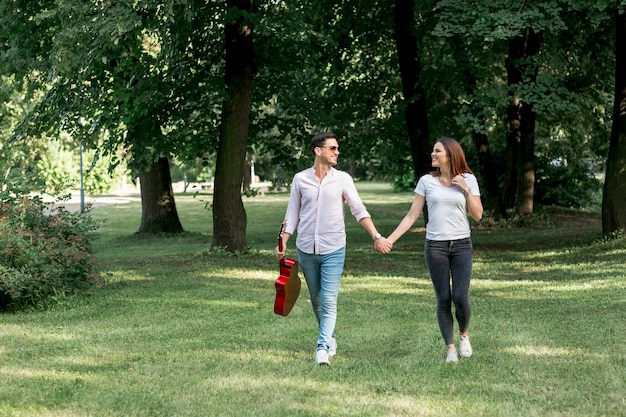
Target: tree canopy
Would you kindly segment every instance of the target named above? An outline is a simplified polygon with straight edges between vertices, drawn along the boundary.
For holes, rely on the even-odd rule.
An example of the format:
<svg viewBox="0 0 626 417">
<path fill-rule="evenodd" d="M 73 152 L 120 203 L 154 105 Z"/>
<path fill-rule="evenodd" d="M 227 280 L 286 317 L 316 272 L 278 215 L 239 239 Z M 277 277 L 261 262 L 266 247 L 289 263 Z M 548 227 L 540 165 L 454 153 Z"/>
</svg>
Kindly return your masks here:
<svg viewBox="0 0 626 417">
<path fill-rule="evenodd" d="M 624 129 L 611 132 L 620 91 L 615 67 L 625 0 L 469 2 L 454 0 L 418 2 L 404 0 L 282 1 L 263 2 L 243 1 L 209 2 L 198 0 L 91 1 L 75 0 L 10 0 L 0 4 L 0 98 L 0 151 L 5 154 L 4 181 L 16 170 L 37 174 L 34 164 L 48 141 L 63 135 L 113 158 L 112 167 L 122 161 L 170 198 L 170 214 L 176 217 L 171 185 L 157 183 L 171 181 L 167 159 L 185 162 L 216 160 L 213 245 L 235 250 L 245 249 L 245 213 L 240 202 L 246 162 L 256 155 L 269 156 L 268 178 L 275 175 L 272 167 L 279 166 L 288 176 L 311 163 L 306 144 L 314 132 L 332 129 L 342 141 L 342 168 L 359 178 L 391 180 L 399 187 L 412 188 L 416 178 L 428 169 L 428 151 L 438 136 L 452 136 L 462 143 L 484 186 L 487 208 L 500 217 L 512 209 L 522 214 L 532 213 L 532 202 L 578 207 L 590 204 L 590 192 L 600 189 L 595 175 L 602 172 L 610 149 L 623 149 L 622 141 L 608 141 Z M 626 180 L 618 174 L 613 180 L 622 185 Z"/>
</svg>

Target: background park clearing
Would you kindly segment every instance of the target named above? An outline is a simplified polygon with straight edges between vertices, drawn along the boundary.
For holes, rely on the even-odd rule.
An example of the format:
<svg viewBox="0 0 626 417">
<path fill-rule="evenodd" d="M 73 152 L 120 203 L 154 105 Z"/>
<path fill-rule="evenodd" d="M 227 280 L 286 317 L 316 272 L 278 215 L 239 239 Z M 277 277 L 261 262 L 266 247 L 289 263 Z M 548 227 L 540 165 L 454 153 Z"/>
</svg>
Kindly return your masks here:
<svg viewBox="0 0 626 417">
<path fill-rule="evenodd" d="M 138 201 L 93 208 L 92 216 L 105 221 L 98 231 L 97 252 L 107 277 L 105 287 L 64 301 L 49 310 L 2 315 L 0 325 L 0 416 L 365 416 L 477 415 L 486 416 L 588 416 L 623 415 L 626 405 L 625 298 L 625 240 L 601 241 L 600 214 L 545 209 L 524 226 L 490 225 L 488 221 L 474 227 L 475 263 L 471 295 L 474 309 L 471 330 L 475 356 L 456 365 L 444 364 L 444 349 L 434 315 L 434 296 L 423 260 L 423 224 L 419 224 L 397 243 L 391 255 L 375 254 L 370 237 L 348 216 L 348 247 L 345 274 L 339 299 L 338 354 L 330 367 L 315 367 L 313 356 L 317 331 L 305 288 L 289 318 L 277 316 L 272 311 L 277 264 L 272 251 L 287 202 L 287 193 L 246 199 L 249 252 L 241 255 L 210 249 L 211 216 L 201 196 L 177 195 L 177 209 L 186 232 L 181 235 L 144 237 L 135 236 L 142 210 Z M 394 193 L 385 186 L 359 183 L 360 192 L 381 233 L 389 234 L 408 210 L 413 193 Z"/>
</svg>

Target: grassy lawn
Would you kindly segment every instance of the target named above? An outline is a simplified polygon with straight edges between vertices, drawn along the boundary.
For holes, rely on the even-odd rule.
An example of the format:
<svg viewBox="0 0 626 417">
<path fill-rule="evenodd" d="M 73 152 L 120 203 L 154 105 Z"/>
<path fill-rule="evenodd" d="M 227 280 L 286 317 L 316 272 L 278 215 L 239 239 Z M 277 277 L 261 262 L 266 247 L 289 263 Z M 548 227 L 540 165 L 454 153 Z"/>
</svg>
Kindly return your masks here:
<svg viewBox="0 0 626 417">
<path fill-rule="evenodd" d="M 473 306 L 471 332 L 474 355 L 454 365 L 444 363 L 445 348 L 436 323 L 433 292 L 423 258 L 424 224 L 420 224 L 397 243 L 392 255 L 376 255 L 370 237 L 348 216 L 348 247 L 345 274 L 339 299 L 338 352 L 330 367 L 318 367 L 313 363 L 317 330 L 305 286 L 289 318 L 273 314 L 274 284 L 279 268 L 272 251 L 287 203 L 287 194 L 246 198 L 250 253 L 241 256 L 211 250 L 211 216 L 201 200 L 179 195 L 176 203 L 186 233 L 177 237 L 136 238 L 141 211 L 139 202 L 96 208 L 92 216 L 104 220 L 96 250 L 107 275 L 107 285 L 84 296 L 72 298 L 47 311 L 0 315 L 0 416 L 375 416 L 591 416 L 626 415 L 626 339 L 624 328 L 626 316 L 626 246 L 624 241 L 602 242 L 599 215 L 555 212 L 529 227 L 509 229 L 483 226 L 474 228 L 475 263 L 471 294 Z M 363 184 L 361 194 L 381 233 L 389 234 L 409 208 L 413 193 L 394 193 L 382 186 Z"/>
</svg>

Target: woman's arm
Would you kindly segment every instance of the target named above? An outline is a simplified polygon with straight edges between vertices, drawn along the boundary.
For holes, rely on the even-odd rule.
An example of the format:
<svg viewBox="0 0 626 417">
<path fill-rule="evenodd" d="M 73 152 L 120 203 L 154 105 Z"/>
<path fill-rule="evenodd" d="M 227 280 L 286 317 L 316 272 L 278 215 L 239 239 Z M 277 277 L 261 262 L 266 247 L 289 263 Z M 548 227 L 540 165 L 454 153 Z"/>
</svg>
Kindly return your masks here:
<svg viewBox="0 0 626 417">
<path fill-rule="evenodd" d="M 483 208 L 481 199 L 479 195 L 474 195 L 471 191 L 470 187 L 466 183 L 464 175 L 456 175 L 452 180 L 452 184 L 457 186 L 464 194 L 466 198 L 468 212 L 475 221 L 481 220 L 483 213 Z M 472 177 L 474 180 L 476 178 Z"/>
<path fill-rule="evenodd" d="M 388 236 L 387 240 L 392 244 L 396 242 L 402 235 L 408 231 L 419 217 L 424 207 L 425 201 L 425 197 L 421 195 L 416 193 L 412 204 L 408 212 L 393 232 Z"/>
<path fill-rule="evenodd" d="M 472 218 L 476 221 L 480 221 L 482 217 L 483 213 L 483 209 L 482 202 L 480 196 L 472 194 L 469 190 L 465 193 L 467 204 L 468 210 Z"/>
</svg>

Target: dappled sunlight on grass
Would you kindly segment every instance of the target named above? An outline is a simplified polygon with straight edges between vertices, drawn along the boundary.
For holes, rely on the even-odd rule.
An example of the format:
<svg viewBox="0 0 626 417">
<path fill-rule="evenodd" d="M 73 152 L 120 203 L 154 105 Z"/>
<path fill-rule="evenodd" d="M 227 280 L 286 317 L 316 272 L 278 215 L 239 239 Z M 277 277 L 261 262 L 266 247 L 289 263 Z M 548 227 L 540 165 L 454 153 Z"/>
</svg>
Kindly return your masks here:
<svg viewBox="0 0 626 417">
<path fill-rule="evenodd" d="M 216 376 L 205 381 L 206 390 L 224 397 L 246 397 L 253 396 L 255 402 L 266 407 L 276 404 L 277 410 L 281 409 L 285 415 L 305 413 L 304 415 L 308 415 L 311 408 L 315 409 L 319 415 L 339 415 L 346 412 L 355 413 L 359 410 L 366 411 L 380 409 L 375 403 L 372 393 L 366 391 L 357 385 L 347 386 L 341 383 L 321 378 L 322 374 L 332 372 L 332 368 L 327 369 L 315 369 L 307 375 L 284 377 L 277 375 L 270 377 L 266 375 L 237 374 L 226 376 Z M 325 399 L 322 401 L 314 400 L 321 397 Z M 274 394 L 266 394 L 270 391 Z"/>
<path fill-rule="evenodd" d="M 420 295 L 430 295 L 432 291 L 432 285 L 430 281 L 420 280 L 419 281 L 413 278 L 399 277 L 387 277 L 375 279 L 371 277 L 344 277 L 341 292 L 350 293 L 360 292 L 364 290 L 384 294 L 411 295 L 409 296 Z"/>
<path fill-rule="evenodd" d="M 243 370 L 242 364 L 254 362 L 253 365 L 261 363 L 265 365 L 279 366 L 285 363 L 286 359 L 298 361 L 302 363 L 310 363 L 312 359 L 311 351 L 300 351 L 293 349 L 288 351 L 283 349 L 256 348 L 252 347 L 248 349 L 224 349 L 222 347 L 210 350 L 210 356 L 221 361 L 225 367 L 234 364 L 236 368 Z"/>
<path fill-rule="evenodd" d="M 523 280 L 515 281 L 503 281 L 483 279 L 474 279 L 472 282 L 473 291 L 483 297 L 495 297 L 503 299 L 518 300 L 567 298 L 568 299 L 581 296 L 584 298 L 594 297 L 592 291 L 611 292 L 615 290 L 623 289 L 623 283 L 613 279 L 592 280 L 583 282 L 579 281 L 570 281 L 566 282 L 554 281 L 550 282 L 542 281 Z"/>
<path fill-rule="evenodd" d="M 231 275 L 231 277 L 235 277 L 238 279 L 249 279 L 256 280 L 260 279 L 265 280 L 276 279 L 279 274 L 278 265 L 275 271 L 271 272 L 267 270 L 244 269 L 235 267 L 228 271 L 221 271 L 222 274 L 226 273 Z"/>
<path fill-rule="evenodd" d="M 626 282 L 626 276 L 623 276 L 621 281 L 613 279 L 610 280 L 606 279 L 597 279 L 587 282 L 571 282 L 564 285 L 555 286 L 551 286 L 548 291 L 551 292 L 574 292 L 598 289 L 606 289 L 610 290 L 613 289 L 617 290 L 619 289 L 623 290 Z"/>
<path fill-rule="evenodd" d="M 31 367 L 19 367 L 5 366 L 0 369 L 0 375 L 7 377 L 34 378 L 45 378 L 46 380 L 50 380 L 70 382 L 75 382 L 77 377 L 81 377 L 81 373 L 64 370 L 49 369 L 49 368 L 38 369 Z"/>
<path fill-rule="evenodd" d="M 408 415 L 433 416 L 463 408 L 463 399 L 430 392 L 422 387 L 414 387 L 415 394 L 404 394 L 399 391 L 405 387 L 394 387 L 392 383 L 372 385 L 367 381 L 348 385 L 330 374 L 334 372 L 332 367 L 314 369 L 304 374 L 289 374 L 279 371 L 269 379 L 267 375 L 260 375 L 245 373 L 236 373 L 226 376 L 218 376 L 208 379 L 204 383 L 207 389 L 221 397 L 244 397 L 253 396 L 256 403 L 263 404 L 266 409 L 274 404 L 283 410 L 283 415 L 309 415 L 311 409 L 316 409 L 316 415 L 368 415 L 403 416 Z M 258 393 L 273 391 L 274 395 L 269 398 Z M 314 399 L 323 397 L 323 401 Z"/>
<path fill-rule="evenodd" d="M 155 278 L 148 273 L 141 274 L 136 272 L 129 272 L 129 270 L 108 270 L 107 273 L 106 280 L 107 284 L 112 284 L 120 282 L 153 281 Z"/>
<path fill-rule="evenodd" d="M 587 357 L 587 359 L 591 359 L 591 357 L 598 359 L 606 358 L 606 355 L 595 354 L 591 355 L 585 350 L 578 348 L 571 348 L 548 346 L 537 346 L 528 345 L 524 346 L 517 346 L 504 348 L 503 351 L 507 353 L 519 355 L 526 355 L 540 357 L 574 357 L 578 358 Z"/>
<path fill-rule="evenodd" d="M 255 308 L 259 306 L 259 303 L 235 301 L 233 300 L 206 300 L 202 303 L 204 304 L 218 306 L 230 307 L 235 308 Z"/>
<path fill-rule="evenodd" d="M 518 281 L 522 280 L 537 281 L 563 281 L 586 280 L 594 280 L 607 276 L 605 275 L 623 276 L 624 272 L 622 264 L 614 261 L 605 261 L 569 263 L 565 261 L 544 263 L 530 260 L 526 261 L 487 260 L 483 259 L 477 259 L 474 264 L 474 273 L 473 275 L 475 279 L 499 279 L 505 281 Z"/>
</svg>

